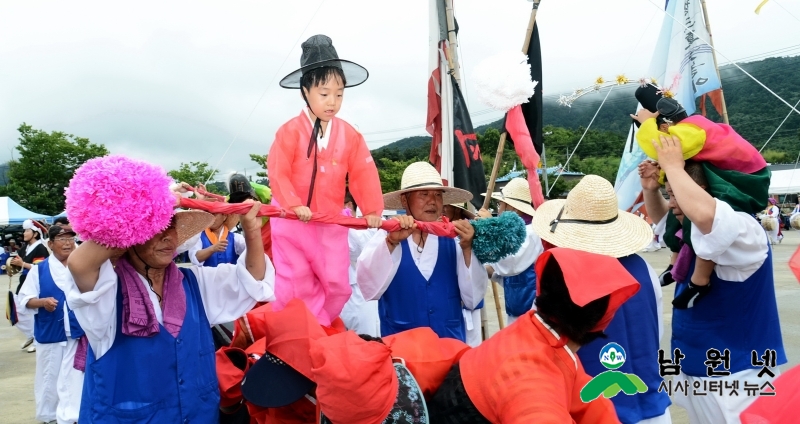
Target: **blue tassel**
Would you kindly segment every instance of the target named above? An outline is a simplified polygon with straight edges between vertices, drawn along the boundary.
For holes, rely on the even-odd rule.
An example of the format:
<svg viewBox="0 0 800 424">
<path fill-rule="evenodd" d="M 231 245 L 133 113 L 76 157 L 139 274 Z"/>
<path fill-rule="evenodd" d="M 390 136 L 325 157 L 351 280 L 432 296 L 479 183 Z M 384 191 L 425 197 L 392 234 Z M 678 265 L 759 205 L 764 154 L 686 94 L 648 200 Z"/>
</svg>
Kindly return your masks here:
<svg viewBox="0 0 800 424">
<path fill-rule="evenodd" d="M 513 212 L 505 212 L 495 218 L 480 219 L 471 221 L 475 231 L 472 248 L 476 256 L 481 263 L 494 263 L 510 255 L 516 254 L 526 239 L 526 230 L 524 220 Z"/>
</svg>

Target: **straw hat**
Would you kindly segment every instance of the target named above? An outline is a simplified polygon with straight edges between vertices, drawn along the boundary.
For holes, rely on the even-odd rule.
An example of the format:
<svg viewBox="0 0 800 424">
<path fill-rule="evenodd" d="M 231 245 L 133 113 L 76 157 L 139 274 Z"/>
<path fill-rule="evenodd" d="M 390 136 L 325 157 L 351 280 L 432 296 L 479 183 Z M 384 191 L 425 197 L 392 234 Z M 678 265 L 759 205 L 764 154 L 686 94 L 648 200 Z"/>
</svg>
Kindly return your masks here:
<svg viewBox="0 0 800 424">
<path fill-rule="evenodd" d="M 173 216 L 174 227 L 177 231 L 177 245 L 180 246 L 190 238 L 203 231 L 212 224 L 214 220 L 214 216 L 208 212 L 197 210 L 187 210 L 183 211 L 177 211 Z"/>
<path fill-rule="evenodd" d="M 453 207 L 460 210 L 464 218 L 470 220 L 474 219 L 476 215 L 472 212 L 470 211 L 466 208 L 464 203 L 454 203 L 456 204 L 452 204 L 446 205 L 452 207 Z"/>
<path fill-rule="evenodd" d="M 561 199 L 547 201 L 538 208 L 532 222 L 535 231 L 544 240 L 556 246 L 570 248 L 619 258 L 638 252 L 650 243 L 653 237 L 652 229 L 645 220 L 630 213 L 618 209 L 616 193 L 610 183 L 601 177 L 594 175 L 587 175 L 570 192 L 566 200 Z"/>
<path fill-rule="evenodd" d="M 401 195 L 410 192 L 415 191 L 436 189 L 443 192 L 443 204 L 453 204 L 464 203 L 472 199 L 472 194 L 465 190 L 443 185 L 441 176 L 432 165 L 426 162 L 416 162 L 411 164 L 404 170 L 401 181 L 401 189 L 396 191 L 384 194 L 384 201 L 386 209 L 404 209 L 401 200 Z"/>
<path fill-rule="evenodd" d="M 492 193 L 491 196 L 495 200 L 506 203 L 520 211 L 530 216 L 534 216 L 535 210 L 532 205 L 532 200 L 529 186 L 527 180 L 520 178 L 513 178 L 501 191 L 500 193 Z M 486 192 L 481 195 L 486 196 Z"/>
</svg>

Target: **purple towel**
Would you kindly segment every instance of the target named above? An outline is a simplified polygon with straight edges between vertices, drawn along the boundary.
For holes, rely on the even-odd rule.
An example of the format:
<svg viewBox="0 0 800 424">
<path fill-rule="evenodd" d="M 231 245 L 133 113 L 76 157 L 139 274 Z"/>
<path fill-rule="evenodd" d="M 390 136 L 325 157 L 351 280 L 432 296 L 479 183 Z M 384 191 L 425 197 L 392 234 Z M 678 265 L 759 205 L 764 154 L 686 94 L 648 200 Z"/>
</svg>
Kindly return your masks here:
<svg viewBox="0 0 800 424">
<path fill-rule="evenodd" d="M 73 368 L 80 371 L 85 372 L 87 352 L 88 346 L 88 340 L 86 336 L 81 336 L 77 341 L 78 344 L 74 358 L 73 364 Z"/>
<path fill-rule="evenodd" d="M 687 278 L 690 266 L 695 261 L 695 253 L 689 245 L 683 242 L 683 233 L 682 229 L 677 231 L 676 235 L 681 241 L 681 247 L 676 260 L 671 271 L 672 274 L 675 281 L 680 282 L 684 281 Z"/>
<path fill-rule="evenodd" d="M 122 331 L 124 335 L 139 337 L 149 337 L 159 333 L 160 329 L 155 313 L 154 306 L 149 300 L 147 289 L 141 282 L 139 275 L 127 258 L 123 256 L 117 262 L 115 269 L 120 281 L 123 299 L 122 324 Z M 163 287 L 163 325 L 174 338 L 180 332 L 186 311 L 186 295 L 182 284 L 183 276 L 175 263 L 170 263 L 165 272 Z"/>
</svg>

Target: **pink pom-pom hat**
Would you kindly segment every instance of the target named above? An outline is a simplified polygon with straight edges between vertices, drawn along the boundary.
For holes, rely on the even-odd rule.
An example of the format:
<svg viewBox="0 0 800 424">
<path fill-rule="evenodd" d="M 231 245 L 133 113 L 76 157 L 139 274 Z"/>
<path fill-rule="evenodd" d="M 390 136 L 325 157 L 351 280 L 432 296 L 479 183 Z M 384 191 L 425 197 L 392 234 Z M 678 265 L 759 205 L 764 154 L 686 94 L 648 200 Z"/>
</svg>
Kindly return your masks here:
<svg viewBox="0 0 800 424">
<path fill-rule="evenodd" d="M 175 197 L 169 188 L 171 180 L 163 169 L 155 165 L 118 155 L 112 155 L 89 160 L 76 171 L 66 191 L 66 210 L 73 228 L 82 239 L 91 240 L 110 248 L 126 248 L 146 242 L 169 226 L 174 214 L 179 245 L 211 224 L 214 217 L 206 212 L 196 211 L 174 212 Z"/>
</svg>

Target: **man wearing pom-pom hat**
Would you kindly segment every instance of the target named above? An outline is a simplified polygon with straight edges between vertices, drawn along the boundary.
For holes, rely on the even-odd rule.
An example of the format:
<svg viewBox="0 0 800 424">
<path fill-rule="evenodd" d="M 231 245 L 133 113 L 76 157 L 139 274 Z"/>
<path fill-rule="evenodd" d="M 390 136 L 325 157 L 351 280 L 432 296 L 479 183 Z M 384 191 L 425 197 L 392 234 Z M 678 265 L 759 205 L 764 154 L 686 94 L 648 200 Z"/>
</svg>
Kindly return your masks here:
<svg viewBox="0 0 800 424">
<path fill-rule="evenodd" d="M 366 300 L 378 299 L 382 337 L 417 327 L 431 327 L 439 336 L 466 340 L 462 305 L 469 310 L 475 309 L 484 297 L 487 285 L 485 270 L 471 249 L 475 231 L 468 220 L 453 221 L 459 241 L 424 233 L 415 228 L 414 221 L 433 222 L 441 219 L 444 204 L 465 203 L 473 197 L 468 191 L 443 185 L 440 174 L 428 162 L 416 162 L 405 168 L 401 181 L 401 189 L 384 195 L 384 204 L 391 209 L 405 209 L 408 214 L 395 217 L 401 224 L 402 231 L 388 233 L 380 229 L 364 248 L 357 263 L 357 281 Z"/>
<path fill-rule="evenodd" d="M 201 267 L 178 268 L 172 260 L 178 246 L 210 225 L 213 216 L 203 211 L 172 211 L 179 201 L 169 190 L 169 179 L 161 168 L 118 156 L 92 159 L 78 169 L 67 190 L 67 210 L 75 229 L 86 242 L 71 255 L 68 265 L 75 282 L 66 297 L 86 334 L 89 346 L 85 359 L 86 374 L 80 416 L 80 423 L 133 422 L 217 422 L 220 395 L 215 371 L 214 346 L 210 329 L 211 325 L 235 320 L 253 307 L 258 301 L 274 301 L 274 268 L 264 253 L 260 232 L 261 220 L 256 217 L 260 203 L 254 202 L 250 212 L 240 217 L 247 249 L 235 265 L 221 264 L 215 268 Z M 134 192 L 119 193 L 118 186 L 133 187 Z M 108 215 L 127 218 L 119 222 L 108 222 Z M 109 260 L 121 254 L 114 267 Z"/>
</svg>

